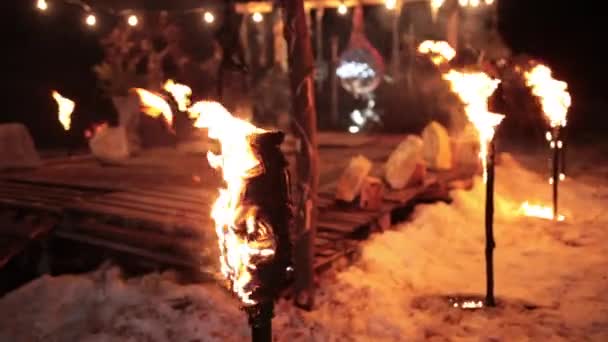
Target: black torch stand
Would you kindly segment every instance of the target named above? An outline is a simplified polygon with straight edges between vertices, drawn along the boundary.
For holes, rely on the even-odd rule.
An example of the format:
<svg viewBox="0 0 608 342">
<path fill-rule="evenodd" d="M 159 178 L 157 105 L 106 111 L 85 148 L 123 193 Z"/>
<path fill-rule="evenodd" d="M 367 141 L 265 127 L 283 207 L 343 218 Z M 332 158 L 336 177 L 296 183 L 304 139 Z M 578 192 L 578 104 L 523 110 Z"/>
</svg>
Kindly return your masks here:
<svg viewBox="0 0 608 342">
<path fill-rule="evenodd" d="M 552 188 L 553 192 L 552 196 L 553 202 L 553 218 L 557 221 L 558 215 L 558 202 L 560 175 L 560 160 L 562 156 L 561 153 L 563 146 L 563 142 L 561 142 L 561 129 L 558 125 L 558 127 L 553 128 L 552 135 L 552 140 L 551 145 L 553 150 L 552 167 Z"/>
<path fill-rule="evenodd" d="M 485 224 L 486 244 L 485 248 L 486 268 L 486 291 L 485 306 L 495 306 L 494 287 L 493 260 L 493 251 L 495 247 L 495 243 L 493 231 L 494 199 L 495 160 L 495 148 L 494 141 L 491 141 L 488 146 L 487 165 L 486 197 L 485 218 Z"/>
<path fill-rule="evenodd" d="M 272 301 L 262 302 L 255 305 L 244 308 L 248 315 L 248 320 L 251 330 L 252 342 L 272 342 L 272 319 L 274 315 L 274 305 Z"/>
</svg>

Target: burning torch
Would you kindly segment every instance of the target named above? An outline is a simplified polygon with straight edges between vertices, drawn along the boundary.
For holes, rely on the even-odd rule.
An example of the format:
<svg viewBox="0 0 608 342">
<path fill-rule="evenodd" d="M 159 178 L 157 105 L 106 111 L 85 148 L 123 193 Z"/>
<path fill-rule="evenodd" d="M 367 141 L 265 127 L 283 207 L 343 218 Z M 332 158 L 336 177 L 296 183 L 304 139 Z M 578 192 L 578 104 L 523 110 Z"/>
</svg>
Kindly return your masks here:
<svg viewBox="0 0 608 342">
<path fill-rule="evenodd" d="M 279 147 L 284 138 L 284 133 L 265 131 L 233 116 L 217 102 L 197 102 L 189 110 L 199 115 L 194 127 L 208 128 L 209 137 L 220 142 L 221 154 L 208 153 L 208 160 L 214 168 L 221 170 L 225 185 L 211 211 L 219 241 L 221 269 L 230 289 L 238 296 L 249 319 L 253 341 L 272 341 L 271 323 L 275 299 L 287 283 L 291 262 L 291 244 L 289 236 L 289 228 L 292 216 L 289 178 L 286 160 Z"/>
<path fill-rule="evenodd" d="M 553 78 L 551 69 L 544 65 L 540 64 L 530 70 L 524 73 L 527 85 L 531 88 L 534 95 L 539 98 L 544 114 L 552 129 L 545 134 L 550 147 L 553 151 L 552 166 L 552 175 L 548 182 L 552 185 L 553 195 L 553 219 L 559 220 L 558 209 L 558 189 L 559 183 L 565 179 L 565 150 L 562 135 L 562 129 L 567 125 L 567 113 L 571 103 L 571 97 L 567 90 L 567 83 L 557 80 Z"/>
<path fill-rule="evenodd" d="M 73 141 L 73 139 L 70 139 L 70 133 L 72 121 L 72 114 L 75 108 L 75 102 L 63 96 L 57 91 L 52 91 L 52 97 L 56 102 L 58 106 L 58 119 L 62 126 L 64 130 L 68 135 L 69 141 L 72 141 L 67 147 L 68 151 L 67 152 L 68 156 L 72 154 Z"/>
<path fill-rule="evenodd" d="M 444 79 L 450 82 L 451 88 L 460 98 L 465 105 L 465 113 L 478 132 L 480 145 L 480 151 L 479 156 L 483 166 L 483 176 L 486 187 L 485 225 L 486 243 L 485 247 L 487 288 L 486 292 L 485 305 L 495 307 L 493 265 L 493 252 L 495 245 L 493 230 L 494 202 L 495 156 L 495 148 L 494 137 L 496 129 L 505 117 L 500 114 L 488 112 L 488 99 L 496 89 L 500 81 L 491 78 L 483 72 L 460 72 L 452 70 L 444 75 Z"/>
</svg>

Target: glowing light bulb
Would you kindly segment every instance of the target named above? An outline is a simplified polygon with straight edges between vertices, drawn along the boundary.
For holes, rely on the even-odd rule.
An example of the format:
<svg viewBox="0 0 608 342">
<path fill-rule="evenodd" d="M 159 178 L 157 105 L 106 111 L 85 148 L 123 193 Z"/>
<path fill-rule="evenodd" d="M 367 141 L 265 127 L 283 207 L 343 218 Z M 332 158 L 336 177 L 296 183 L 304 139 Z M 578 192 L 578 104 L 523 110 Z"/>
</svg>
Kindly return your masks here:
<svg viewBox="0 0 608 342">
<path fill-rule="evenodd" d="M 560 181 L 564 181 L 566 177 L 567 176 L 563 173 L 560 173 L 559 177 Z"/>
<path fill-rule="evenodd" d="M 469 2 L 468 0 L 459 0 L 458 2 L 461 7 L 463 7 L 468 6 Z"/>
<path fill-rule="evenodd" d="M 353 126 L 355 125 L 349 127 L 349 131 L 351 134 L 355 134 L 359 132 L 360 130 L 361 129 L 357 126 Z"/>
<path fill-rule="evenodd" d="M 387 9 L 391 10 L 395 9 L 396 5 L 396 0 L 385 0 L 385 5 Z"/>
<path fill-rule="evenodd" d="M 347 6 L 345 4 L 341 3 L 338 7 L 337 10 L 338 14 L 343 15 L 347 14 L 348 10 Z"/>
<path fill-rule="evenodd" d="M 255 12 L 252 16 L 252 20 L 257 23 L 259 23 L 263 21 L 263 15 L 259 12 Z"/>
<path fill-rule="evenodd" d="M 132 26 L 133 27 L 137 26 L 139 22 L 138 17 L 135 15 L 130 15 L 127 20 L 128 25 Z"/>
<path fill-rule="evenodd" d="M 211 24 L 215 21 L 215 19 L 214 14 L 208 11 L 204 13 L 203 18 L 206 23 Z"/>
<path fill-rule="evenodd" d="M 547 141 L 551 141 L 552 139 L 552 135 L 550 131 L 547 131 L 545 136 Z"/>
<path fill-rule="evenodd" d="M 44 0 L 38 0 L 36 4 L 36 6 L 39 10 L 44 11 L 46 11 L 48 9 L 48 5 L 46 1 Z"/>
<path fill-rule="evenodd" d="M 96 17 L 95 15 L 91 14 L 87 15 L 85 22 L 88 26 L 95 26 L 97 22 Z"/>
<path fill-rule="evenodd" d="M 480 4 L 480 0 L 469 0 L 469 3 L 471 7 L 478 7 Z"/>
<path fill-rule="evenodd" d="M 494 0 L 485 0 L 486 5 L 492 5 L 494 2 Z"/>
</svg>

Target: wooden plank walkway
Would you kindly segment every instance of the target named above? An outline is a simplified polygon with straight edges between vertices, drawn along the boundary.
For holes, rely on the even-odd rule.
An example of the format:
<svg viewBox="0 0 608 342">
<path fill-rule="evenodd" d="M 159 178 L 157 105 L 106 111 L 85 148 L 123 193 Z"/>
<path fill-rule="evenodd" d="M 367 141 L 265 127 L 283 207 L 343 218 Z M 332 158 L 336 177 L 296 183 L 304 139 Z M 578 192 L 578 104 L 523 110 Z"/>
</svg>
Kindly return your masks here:
<svg viewBox="0 0 608 342">
<path fill-rule="evenodd" d="M 88 157 L 77 160 L 56 160 L 40 169 L 27 172 L 0 175 L 0 203 L 10 215 L 0 227 L 0 267 L 27 247 L 28 243 L 53 231 L 56 237 L 132 255 L 163 265 L 198 270 L 217 263 L 216 237 L 209 211 L 217 195 L 219 179 L 200 154 L 185 154 L 174 150 L 149 152 L 120 167 L 104 167 Z M 455 173 L 431 174 L 423 185 L 405 190 L 386 192 L 381 209 L 373 211 L 359 209 L 334 201 L 335 182 L 351 158 L 357 154 L 363 154 L 378 164 L 383 162 L 402 137 L 360 137 L 334 133 L 327 135 L 321 143 L 321 185 L 315 259 L 315 269 L 320 272 L 328 268 L 335 260 L 357 254 L 358 244 L 372 232 L 386 229 L 397 220 L 399 211 L 412 206 L 421 201 L 449 200 L 446 185 L 450 178 L 458 178 Z M 48 219 L 44 225 L 15 218 L 24 214 Z"/>
</svg>

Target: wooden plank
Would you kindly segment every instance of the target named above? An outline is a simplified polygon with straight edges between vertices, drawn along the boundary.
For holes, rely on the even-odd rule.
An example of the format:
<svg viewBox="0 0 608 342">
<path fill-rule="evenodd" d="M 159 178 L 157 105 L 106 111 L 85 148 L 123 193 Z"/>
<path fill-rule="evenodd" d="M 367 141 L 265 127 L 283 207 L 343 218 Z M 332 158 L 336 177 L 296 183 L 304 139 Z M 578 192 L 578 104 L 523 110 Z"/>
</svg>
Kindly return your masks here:
<svg viewBox="0 0 608 342">
<path fill-rule="evenodd" d="M 201 201 L 196 204 L 193 198 L 189 201 L 167 199 L 166 197 L 160 197 L 124 192 L 118 192 L 116 193 L 112 193 L 95 198 L 95 201 L 104 200 L 119 203 L 137 203 L 150 206 L 155 206 L 169 209 L 182 210 L 196 213 L 201 211 L 203 209 L 208 212 L 215 200 L 210 198 L 206 201 Z"/>
<path fill-rule="evenodd" d="M 201 262 L 178 257 L 170 254 L 153 252 L 143 248 L 139 248 L 127 245 L 121 243 L 108 241 L 103 239 L 92 237 L 74 232 L 61 231 L 57 231 L 55 236 L 62 238 L 94 246 L 105 248 L 112 250 L 130 254 L 167 265 L 182 267 L 195 270 L 201 270 Z"/>
<path fill-rule="evenodd" d="M 55 186 L 38 185 L 34 184 L 28 184 L 17 182 L 12 182 L 0 181 L 0 189 L 5 189 L 15 191 L 42 193 L 49 195 L 60 196 L 84 196 L 93 193 L 89 191 L 84 191 L 76 189 L 66 188 Z"/>
<path fill-rule="evenodd" d="M 164 215 L 168 217 L 176 217 L 194 221 L 200 221 L 208 219 L 211 207 L 207 206 L 201 206 L 199 212 L 179 208 L 154 205 L 149 205 L 134 201 L 118 200 L 110 198 L 96 198 L 96 199 L 85 202 L 91 205 L 98 205 L 123 209 L 128 209 L 134 212 L 141 212 L 147 214 L 155 214 Z"/>
<path fill-rule="evenodd" d="M 160 214 L 150 213 L 107 205 L 80 202 L 79 203 L 66 206 L 65 211 L 72 212 L 78 214 L 93 215 L 103 218 L 113 218 L 114 220 L 131 221 L 135 224 L 139 224 L 139 228 L 159 231 L 168 234 L 175 234 L 187 236 L 203 236 L 204 226 L 212 219 L 208 218 L 209 221 L 196 221 L 175 217 L 170 217 Z"/>
<path fill-rule="evenodd" d="M 27 240 L 7 237 L 0 237 L 0 268 L 4 267 L 13 257 L 17 255 L 24 250 L 27 244 Z"/>
<path fill-rule="evenodd" d="M 0 236 L 18 238 L 18 239 L 33 240 L 44 234 L 49 232 L 54 226 L 56 222 L 52 220 L 48 219 L 37 220 L 33 219 L 29 219 L 18 221 L 7 219 L 2 219 L 0 222 Z"/>
<path fill-rule="evenodd" d="M 58 204 L 43 203 L 19 200 L 16 200 L 8 198 L 4 198 L 0 197 L 0 204 L 8 208 L 9 207 L 15 209 L 29 209 L 31 210 L 57 214 L 61 212 L 63 208 Z"/>
<path fill-rule="evenodd" d="M 62 231 L 72 232 L 85 234 L 89 236 L 127 244 L 136 247 L 150 250 L 173 253 L 191 257 L 201 257 L 205 252 L 203 247 L 213 245 L 215 248 L 215 244 L 196 238 L 189 237 L 187 238 L 164 234 L 148 231 L 144 231 L 131 228 L 120 227 L 113 225 L 101 223 L 90 219 L 73 224 L 74 229 L 62 229 Z"/>
</svg>

